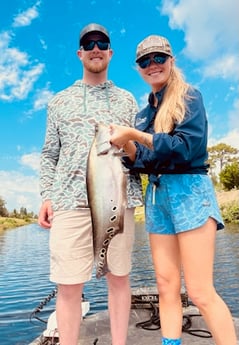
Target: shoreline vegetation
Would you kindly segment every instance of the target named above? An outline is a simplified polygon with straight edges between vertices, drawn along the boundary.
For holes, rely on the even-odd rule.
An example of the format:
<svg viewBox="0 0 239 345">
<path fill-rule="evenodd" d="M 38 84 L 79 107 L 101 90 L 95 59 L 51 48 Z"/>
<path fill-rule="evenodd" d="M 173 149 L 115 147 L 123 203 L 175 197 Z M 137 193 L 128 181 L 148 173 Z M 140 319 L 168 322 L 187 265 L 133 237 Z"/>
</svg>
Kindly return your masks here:
<svg viewBox="0 0 239 345">
<path fill-rule="evenodd" d="M 217 199 L 222 213 L 223 218 L 226 223 L 232 223 L 239 224 L 239 190 L 233 190 L 229 191 L 224 191 L 216 192 Z M 4 217 L 0 217 L 0 231 L 23 226 L 35 223 L 37 223 L 37 219 L 33 218 L 23 218 Z M 138 222 L 144 222 L 145 218 L 144 211 L 144 206 L 136 208 L 135 219 Z"/>
<path fill-rule="evenodd" d="M 0 231 L 1 231 L 14 228 L 23 226 L 35 223 L 37 223 L 37 219 L 33 218 L 25 218 L 27 219 L 22 218 L 6 217 L 0 217 Z"/>
</svg>

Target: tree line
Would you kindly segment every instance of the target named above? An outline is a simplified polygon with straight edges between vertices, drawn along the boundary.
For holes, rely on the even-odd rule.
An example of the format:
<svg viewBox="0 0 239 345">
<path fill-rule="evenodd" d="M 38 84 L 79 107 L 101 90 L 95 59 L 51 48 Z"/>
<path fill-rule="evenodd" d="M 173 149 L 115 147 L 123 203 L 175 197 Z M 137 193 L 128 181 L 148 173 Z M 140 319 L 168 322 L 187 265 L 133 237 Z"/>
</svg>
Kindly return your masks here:
<svg viewBox="0 0 239 345">
<path fill-rule="evenodd" d="M 28 212 L 26 208 L 25 207 L 21 207 L 19 211 L 18 211 L 15 209 L 11 212 L 8 211 L 6 207 L 6 203 L 4 199 L 0 196 L 0 216 L 2 217 L 6 217 L 22 219 L 30 219 L 28 218 L 36 219 L 37 217 L 38 216 L 33 213 L 35 212 Z"/>
</svg>

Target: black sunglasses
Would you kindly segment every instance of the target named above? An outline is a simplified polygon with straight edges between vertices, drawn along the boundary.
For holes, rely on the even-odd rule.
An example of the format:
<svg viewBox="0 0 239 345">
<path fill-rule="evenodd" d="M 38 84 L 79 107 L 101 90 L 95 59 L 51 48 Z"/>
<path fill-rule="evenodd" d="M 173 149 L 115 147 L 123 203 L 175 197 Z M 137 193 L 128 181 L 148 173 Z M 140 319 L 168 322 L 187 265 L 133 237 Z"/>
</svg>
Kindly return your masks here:
<svg viewBox="0 0 239 345">
<path fill-rule="evenodd" d="M 155 62 L 157 64 L 164 64 L 169 57 L 169 55 L 168 55 L 157 54 L 152 57 L 149 56 L 145 57 L 144 57 L 137 62 L 140 67 L 140 68 L 144 69 L 148 67 L 151 63 L 151 62 Z"/>
<path fill-rule="evenodd" d="M 111 45 L 107 42 L 99 40 L 92 40 L 88 41 L 84 44 L 82 44 L 82 48 L 86 51 L 90 51 L 94 49 L 95 45 L 97 45 L 97 47 L 101 50 L 105 50 L 109 49 L 109 45 Z"/>
</svg>

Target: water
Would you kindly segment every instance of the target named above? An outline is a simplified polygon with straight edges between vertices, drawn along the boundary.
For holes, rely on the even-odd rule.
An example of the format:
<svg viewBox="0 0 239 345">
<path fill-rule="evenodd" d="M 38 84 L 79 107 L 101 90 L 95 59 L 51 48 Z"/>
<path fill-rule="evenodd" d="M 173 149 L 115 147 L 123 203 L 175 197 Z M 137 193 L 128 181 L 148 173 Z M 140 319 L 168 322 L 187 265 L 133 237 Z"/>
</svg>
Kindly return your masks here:
<svg viewBox="0 0 239 345">
<path fill-rule="evenodd" d="M 19 228 L 0 232 L 0 345 L 27 345 L 37 337 L 45 328 L 45 324 L 35 319 L 30 323 L 30 315 L 34 310 L 56 287 L 48 281 L 49 268 L 48 263 L 49 258 L 48 247 L 48 240 L 49 232 L 34 224 Z M 229 306 L 234 316 L 239 317 L 239 231 L 238 226 L 228 226 L 226 230 L 217 233 L 217 250 L 215 266 L 215 278 L 217 290 Z M 133 288 L 155 286 L 154 274 L 148 244 L 148 239 L 142 224 L 137 223 L 136 239 L 133 257 L 133 270 L 131 278 L 131 284 Z M 84 293 L 86 298 L 90 301 L 91 313 L 106 309 L 107 291 L 104 279 L 98 280 L 94 278 L 85 286 Z M 38 315 L 45 320 L 54 309 L 56 298 L 52 298 Z"/>
</svg>

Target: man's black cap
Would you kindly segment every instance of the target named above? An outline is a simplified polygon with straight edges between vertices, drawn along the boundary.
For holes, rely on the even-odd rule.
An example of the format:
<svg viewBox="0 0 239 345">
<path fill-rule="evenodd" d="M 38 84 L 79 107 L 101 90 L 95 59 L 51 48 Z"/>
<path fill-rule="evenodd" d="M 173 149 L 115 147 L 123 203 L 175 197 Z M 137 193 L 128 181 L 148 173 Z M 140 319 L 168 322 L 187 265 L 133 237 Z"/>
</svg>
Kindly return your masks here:
<svg viewBox="0 0 239 345">
<path fill-rule="evenodd" d="M 104 36 L 105 41 L 110 43 L 110 40 L 108 31 L 101 25 L 95 23 L 91 23 L 84 27 L 80 33 L 80 42 L 79 40 L 80 46 L 82 45 L 84 41 L 90 33 L 99 33 L 103 36 Z"/>
</svg>

